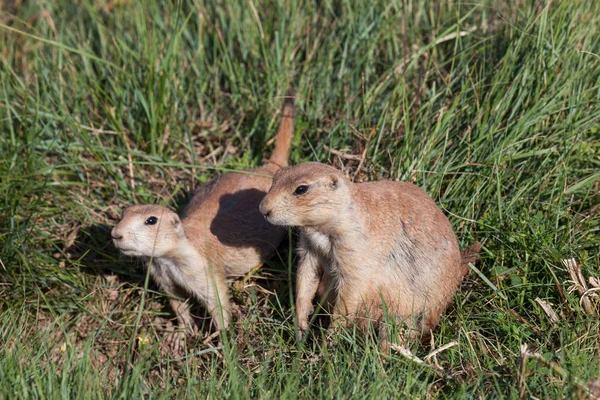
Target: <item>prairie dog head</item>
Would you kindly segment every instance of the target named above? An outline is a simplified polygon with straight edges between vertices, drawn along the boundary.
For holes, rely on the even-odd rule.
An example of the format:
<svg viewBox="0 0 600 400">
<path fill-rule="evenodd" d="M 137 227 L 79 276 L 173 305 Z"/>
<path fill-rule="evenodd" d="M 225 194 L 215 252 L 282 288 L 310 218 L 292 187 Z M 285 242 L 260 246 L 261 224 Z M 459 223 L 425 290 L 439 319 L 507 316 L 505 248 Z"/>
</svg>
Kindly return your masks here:
<svg viewBox="0 0 600 400">
<path fill-rule="evenodd" d="M 334 168 L 321 163 L 309 162 L 279 170 L 274 176 L 272 186 L 260 205 L 259 209 L 269 222 L 275 225 L 290 226 L 325 226 L 336 220 L 338 215 L 343 212 L 348 200 L 349 181 L 345 178 L 341 172 Z"/>
<path fill-rule="evenodd" d="M 134 205 L 123 210 L 121 221 L 111 231 L 112 240 L 115 245 L 123 254 L 131 256 L 161 257 L 175 248 L 181 240 L 185 238 L 184 230 L 180 219 L 177 214 L 164 207 L 155 205 Z"/>
</svg>

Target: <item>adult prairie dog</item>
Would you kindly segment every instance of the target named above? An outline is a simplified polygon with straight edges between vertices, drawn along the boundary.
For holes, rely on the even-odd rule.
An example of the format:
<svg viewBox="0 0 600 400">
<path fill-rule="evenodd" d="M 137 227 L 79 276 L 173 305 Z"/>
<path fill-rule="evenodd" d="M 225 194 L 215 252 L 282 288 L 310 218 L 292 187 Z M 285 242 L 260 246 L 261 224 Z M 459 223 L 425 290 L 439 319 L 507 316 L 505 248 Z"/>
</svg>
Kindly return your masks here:
<svg viewBox="0 0 600 400">
<path fill-rule="evenodd" d="M 299 247 L 300 259 L 297 272 L 296 293 L 297 322 L 301 333 L 308 329 L 308 318 L 313 309 L 312 302 L 318 291 L 321 296 L 328 288 L 334 292 L 328 297 L 333 307 L 334 325 L 345 319 L 365 326 L 368 321 L 381 323 L 386 315 L 408 323 L 414 330 L 427 331 L 437 324 L 443 312 L 452 299 L 459 284 L 469 267 L 462 262 L 457 239 L 447 218 L 434 202 L 423 190 L 411 183 L 388 181 L 353 183 L 335 168 L 319 163 L 310 162 L 282 169 L 275 174 L 271 188 L 260 205 L 260 212 L 274 225 L 302 227 Z M 386 324 L 378 324 L 383 335 Z"/>
<path fill-rule="evenodd" d="M 218 331 L 227 327 L 232 316 L 225 277 L 245 274 L 273 255 L 286 233 L 284 229 L 268 224 L 258 210 L 258 206 L 271 185 L 273 174 L 287 164 L 294 128 L 293 120 L 294 108 L 293 97 L 288 93 L 283 103 L 283 112 L 273 154 L 264 167 L 247 171 L 226 173 L 199 188 L 191 200 L 180 219 L 177 214 L 164 207 L 155 205 L 135 205 L 124 210 L 121 221 L 112 230 L 113 243 L 126 255 L 151 258 L 150 271 L 153 278 L 163 291 L 173 296 L 182 297 L 192 296 L 206 306 Z M 170 303 L 177 317 L 179 326 L 190 330 L 194 326 L 187 302 L 171 299 Z"/>
</svg>

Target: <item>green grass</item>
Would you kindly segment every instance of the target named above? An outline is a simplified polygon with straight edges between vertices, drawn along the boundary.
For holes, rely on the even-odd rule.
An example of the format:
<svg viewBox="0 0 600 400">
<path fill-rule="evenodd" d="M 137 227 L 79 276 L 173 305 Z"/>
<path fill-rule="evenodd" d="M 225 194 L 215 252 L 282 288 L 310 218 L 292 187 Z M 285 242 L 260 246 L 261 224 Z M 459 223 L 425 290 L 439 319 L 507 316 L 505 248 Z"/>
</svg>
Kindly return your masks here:
<svg viewBox="0 0 600 400">
<path fill-rule="evenodd" d="M 585 388 L 600 375 L 600 317 L 584 314 L 561 260 L 573 257 L 581 263 L 584 278 L 600 276 L 599 244 L 600 214 L 600 2 L 592 1 L 515 4 L 511 1 L 460 2 L 400 1 L 140 1 L 6 2 L 0 20 L 0 398 L 285 397 L 518 398 L 520 389 L 526 398 L 585 398 Z M 317 330 L 305 344 L 296 344 L 291 300 L 292 276 L 287 248 L 256 276 L 234 282 L 231 293 L 240 314 L 221 347 L 190 342 L 186 356 L 171 355 L 163 342 L 171 314 L 165 298 L 146 282 L 145 268 L 118 254 L 108 236 L 122 207 L 135 203 L 162 203 L 179 209 L 193 189 L 222 170 L 259 166 L 278 124 L 281 98 L 290 83 L 296 88 L 298 112 L 292 162 L 317 161 L 333 163 L 357 180 L 402 179 L 423 187 L 446 211 L 464 247 L 476 239 L 485 245 L 478 271 L 468 276 L 435 334 L 436 348 L 456 340 L 459 344 L 437 355 L 443 373 L 396 353 L 382 354 L 373 341 L 349 332 L 326 342 Z M 534 299 L 551 302 L 560 319 L 553 324 Z M 521 366 L 521 344 L 544 357 L 542 361 L 530 358 Z M 410 348 L 421 359 L 432 349 L 415 343 Z M 361 168 L 356 160 L 338 154 L 365 155 Z"/>
</svg>

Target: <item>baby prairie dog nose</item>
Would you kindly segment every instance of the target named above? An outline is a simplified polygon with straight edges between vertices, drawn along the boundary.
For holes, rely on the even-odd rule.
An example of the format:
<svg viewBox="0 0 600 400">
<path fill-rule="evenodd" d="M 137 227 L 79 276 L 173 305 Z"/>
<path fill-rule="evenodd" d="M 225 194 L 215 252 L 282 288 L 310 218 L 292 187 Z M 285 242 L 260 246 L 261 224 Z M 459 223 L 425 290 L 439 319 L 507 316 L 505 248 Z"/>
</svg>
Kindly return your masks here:
<svg viewBox="0 0 600 400">
<path fill-rule="evenodd" d="M 122 239 L 123 235 L 119 232 L 118 231 L 116 227 L 111 230 L 111 236 L 113 240 L 118 240 Z"/>
</svg>

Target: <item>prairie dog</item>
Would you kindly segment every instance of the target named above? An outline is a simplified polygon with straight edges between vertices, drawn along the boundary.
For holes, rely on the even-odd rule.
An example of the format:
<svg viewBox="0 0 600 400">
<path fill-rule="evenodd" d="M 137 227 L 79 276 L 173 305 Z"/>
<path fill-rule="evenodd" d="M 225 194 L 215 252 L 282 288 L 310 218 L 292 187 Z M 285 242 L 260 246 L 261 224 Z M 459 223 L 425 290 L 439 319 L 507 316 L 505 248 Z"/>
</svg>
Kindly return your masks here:
<svg viewBox="0 0 600 400">
<path fill-rule="evenodd" d="M 231 317 L 231 310 L 225 277 L 241 275 L 260 265 L 262 261 L 273 255 L 287 232 L 283 229 L 269 224 L 258 211 L 258 207 L 270 186 L 273 174 L 282 167 L 287 165 L 294 127 L 293 119 L 294 107 L 293 98 L 289 93 L 283 103 L 283 113 L 272 156 L 263 167 L 247 171 L 226 173 L 199 188 L 180 217 L 165 207 L 154 205 L 135 205 L 125 209 L 121 220 L 111 232 L 114 245 L 127 255 L 151 258 L 150 273 L 160 288 L 168 294 L 180 297 L 193 297 L 205 305 L 218 331 L 227 328 Z M 170 304 L 177 317 L 179 326 L 190 331 L 194 326 L 187 302 L 171 299 Z"/>
<path fill-rule="evenodd" d="M 333 327 L 344 320 L 365 327 L 368 321 L 376 322 L 381 334 L 385 334 L 384 315 L 407 322 L 412 329 L 425 332 L 436 326 L 443 312 L 451 301 L 460 282 L 469 269 L 462 261 L 457 239 L 447 218 L 425 191 L 411 183 L 390 181 L 351 183 L 338 169 L 319 163 L 310 162 L 279 170 L 275 175 L 271 188 L 260 205 L 260 212 L 274 225 L 300 227 L 301 234 L 299 246 L 300 259 L 297 271 L 296 294 L 296 306 L 297 320 L 301 334 L 308 329 L 308 318 L 313 309 L 312 302 L 317 292 L 321 297 L 329 285 L 332 292 L 328 298 L 333 308 Z M 387 348 L 387 340 L 381 346 Z"/>
</svg>

